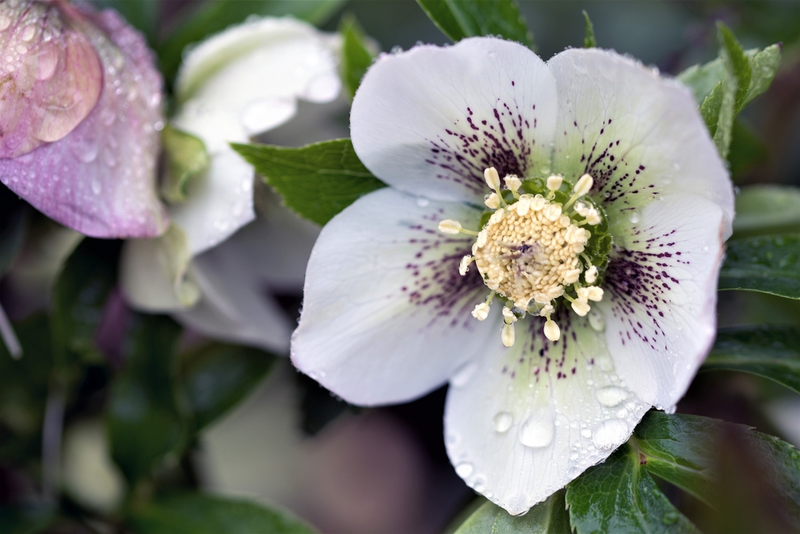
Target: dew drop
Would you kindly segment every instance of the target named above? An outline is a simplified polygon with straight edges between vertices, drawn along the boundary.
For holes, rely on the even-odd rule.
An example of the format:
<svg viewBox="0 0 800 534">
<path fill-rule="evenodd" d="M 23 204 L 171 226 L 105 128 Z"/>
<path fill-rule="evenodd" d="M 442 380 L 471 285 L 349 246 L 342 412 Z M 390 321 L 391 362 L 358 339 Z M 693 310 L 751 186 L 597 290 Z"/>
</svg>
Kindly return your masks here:
<svg viewBox="0 0 800 534">
<path fill-rule="evenodd" d="M 636 212 L 634 211 L 629 214 L 629 221 L 634 224 L 638 223 L 640 220 L 640 215 Z"/>
<path fill-rule="evenodd" d="M 91 187 L 92 191 L 95 195 L 99 195 L 102 191 L 102 185 L 99 180 L 95 179 L 91 181 Z"/>
<path fill-rule="evenodd" d="M 607 450 L 611 450 L 624 442 L 628 434 L 628 426 L 624 421 L 617 419 L 610 419 L 600 423 L 595 428 L 593 434 L 592 442 L 598 449 Z"/>
<path fill-rule="evenodd" d="M 24 29 L 20 35 L 21 40 L 28 42 L 32 40 L 36 33 L 36 29 L 33 25 L 29 25 Z"/>
<path fill-rule="evenodd" d="M 453 376 L 451 377 L 450 382 L 454 387 L 462 387 L 467 384 L 477 369 L 477 365 L 473 362 L 467 362 L 458 368 Z"/>
<path fill-rule="evenodd" d="M 486 485 L 485 480 L 481 477 L 476 477 L 474 481 L 472 486 L 474 490 L 480 493 L 483 493 L 486 489 Z"/>
<path fill-rule="evenodd" d="M 589 438 L 591 438 L 592 434 L 591 430 L 587 428 L 585 428 L 581 430 L 581 436 L 588 439 Z"/>
<path fill-rule="evenodd" d="M 596 357 L 595 362 L 599 369 L 606 372 L 613 370 L 613 363 L 608 356 Z"/>
<path fill-rule="evenodd" d="M 587 317 L 590 325 L 592 329 L 598 332 L 604 331 L 606 327 L 605 319 L 603 314 L 593 309 L 589 313 Z"/>
<path fill-rule="evenodd" d="M 417 199 L 417 205 L 420 207 L 425 207 L 429 205 L 429 200 L 425 198 L 420 198 L 422 197 L 418 198 Z"/>
<path fill-rule="evenodd" d="M 456 473 L 462 478 L 468 477 L 472 474 L 473 470 L 473 465 L 469 463 L 465 462 L 463 463 L 459 463 L 455 468 Z"/>
<path fill-rule="evenodd" d="M 521 443 L 526 446 L 534 448 L 540 448 L 549 445 L 552 441 L 555 433 L 554 414 L 550 411 L 543 411 L 528 418 L 522 426 L 519 437 Z"/>
<path fill-rule="evenodd" d="M 662 517 L 662 522 L 667 525 L 675 524 L 679 520 L 679 515 L 677 511 L 667 511 Z"/>
<path fill-rule="evenodd" d="M 504 433 L 508 431 L 511 427 L 513 423 L 513 417 L 511 413 L 507 412 L 499 412 L 493 417 L 492 422 L 494 430 L 499 433 Z"/>
<path fill-rule="evenodd" d="M 2 31 L 8 28 L 11 22 L 10 18 L 4 14 L 0 15 L 0 31 Z"/>
<path fill-rule="evenodd" d="M 93 161 L 97 158 L 99 147 L 97 142 L 95 139 L 87 138 L 82 138 L 73 145 L 73 151 L 80 160 L 85 163 L 89 163 Z"/>
<path fill-rule="evenodd" d="M 596 392 L 596 396 L 601 405 L 608 407 L 613 407 L 618 405 L 624 401 L 628 396 L 628 392 L 621 388 L 614 386 L 608 386 L 603 388 L 602 388 Z"/>
</svg>

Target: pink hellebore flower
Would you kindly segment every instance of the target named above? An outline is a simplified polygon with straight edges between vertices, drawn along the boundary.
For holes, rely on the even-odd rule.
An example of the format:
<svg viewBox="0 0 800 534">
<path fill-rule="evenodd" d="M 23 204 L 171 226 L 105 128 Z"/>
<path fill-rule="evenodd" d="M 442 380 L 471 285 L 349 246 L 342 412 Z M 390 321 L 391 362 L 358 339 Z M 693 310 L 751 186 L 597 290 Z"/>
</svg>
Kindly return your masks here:
<svg viewBox="0 0 800 534">
<path fill-rule="evenodd" d="M 160 130 L 162 123 L 162 80 L 143 38 L 112 10 L 96 12 L 86 6 L 73 6 L 64 1 L 6 0 L 0 4 L 0 161 L 0 181 L 49 217 L 84 234 L 104 238 L 157 236 L 167 228 L 167 215 L 156 194 L 155 183 Z"/>
</svg>

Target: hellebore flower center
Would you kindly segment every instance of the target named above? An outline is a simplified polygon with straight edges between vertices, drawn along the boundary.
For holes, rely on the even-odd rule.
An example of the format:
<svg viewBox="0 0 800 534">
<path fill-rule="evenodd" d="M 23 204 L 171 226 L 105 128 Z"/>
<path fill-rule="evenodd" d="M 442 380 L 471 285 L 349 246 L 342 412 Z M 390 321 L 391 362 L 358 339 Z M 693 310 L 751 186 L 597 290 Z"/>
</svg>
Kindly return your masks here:
<svg viewBox="0 0 800 534">
<path fill-rule="evenodd" d="M 544 335 L 553 342 L 560 338 L 560 329 L 551 316 L 561 300 L 569 301 L 574 312 L 583 318 L 590 310 L 589 300 L 600 302 L 604 291 L 595 285 L 598 279 L 598 268 L 594 257 L 585 253 L 594 233 L 581 226 L 598 226 L 602 221 L 599 209 L 577 200 L 588 193 L 593 183 L 592 177 L 586 173 L 577 181 L 569 198 L 561 202 L 556 198 L 563 183 L 562 176 L 552 175 L 546 180 L 548 194 L 518 193 L 524 183 L 515 175 L 506 175 L 504 182 L 511 196 L 506 201 L 500 188 L 499 175 L 494 167 L 489 167 L 484 174 L 487 184 L 494 192 L 486 196 L 485 203 L 492 212 L 480 233 L 462 228 L 459 222 L 447 219 L 440 222 L 439 231 L 448 234 L 468 233 L 477 236 L 470 255 L 464 256 L 458 269 L 463 277 L 474 260 L 486 286 L 492 291 L 485 302 L 477 305 L 471 314 L 481 322 L 488 317 L 491 302 L 497 295 L 506 302 L 503 312 L 504 324 L 501 337 L 504 346 L 511 347 L 515 341 L 514 323 L 528 314 L 545 318 Z M 595 248 L 603 266 L 607 261 L 608 251 Z M 536 191 L 535 181 L 525 181 L 526 189 Z"/>
</svg>

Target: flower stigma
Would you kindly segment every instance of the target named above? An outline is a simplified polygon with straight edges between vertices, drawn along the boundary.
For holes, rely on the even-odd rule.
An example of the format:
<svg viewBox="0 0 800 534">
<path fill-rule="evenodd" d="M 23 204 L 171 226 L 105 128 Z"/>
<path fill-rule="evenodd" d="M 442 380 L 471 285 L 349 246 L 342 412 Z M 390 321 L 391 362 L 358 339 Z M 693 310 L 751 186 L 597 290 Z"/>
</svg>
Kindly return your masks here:
<svg viewBox="0 0 800 534">
<path fill-rule="evenodd" d="M 596 259 L 586 254 L 593 232 L 583 226 L 596 227 L 604 221 L 600 210 L 585 198 L 593 186 L 593 178 L 586 173 L 577 180 L 568 196 L 559 191 L 564 183 L 563 176 L 553 175 L 547 178 L 537 192 L 532 180 L 524 182 L 515 175 L 507 175 L 502 182 L 496 169 L 491 167 L 484 171 L 485 182 L 493 192 L 486 196 L 485 203 L 490 212 L 488 219 L 479 231 L 464 229 L 458 221 L 444 220 L 439 223 L 439 230 L 447 234 L 466 234 L 476 236 L 471 255 L 464 256 L 459 265 L 459 273 L 464 276 L 473 262 L 491 293 L 486 301 L 477 305 L 471 314 L 480 321 L 487 319 L 493 298 L 498 295 L 504 302 L 501 340 L 506 347 L 514 346 L 515 339 L 514 324 L 528 314 L 544 318 L 543 334 L 552 341 L 560 339 L 560 327 L 551 317 L 560 304 L 568 305 L 578 316 L 585 317 L 591 309 L 590 301 L 600 302 L 604 291 L 596 285 L 600 274 Z M 504 182 L 509 194 L 503 195 L 500 184 Z"/>
</svg>

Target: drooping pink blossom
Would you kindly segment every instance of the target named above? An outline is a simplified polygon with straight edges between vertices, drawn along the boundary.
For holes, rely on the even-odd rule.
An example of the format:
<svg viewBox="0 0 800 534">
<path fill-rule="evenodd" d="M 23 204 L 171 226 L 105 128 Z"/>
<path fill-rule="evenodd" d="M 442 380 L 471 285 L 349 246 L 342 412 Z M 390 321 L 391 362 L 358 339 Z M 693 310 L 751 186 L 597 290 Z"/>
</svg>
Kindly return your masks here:
<svg viewBox="0 0 800 534">
<path fill-rule="evenodd" d="M 162 78 L 154 66 L 154 58 L 141 35 L 112 10 L 96 12 L 85 6 L 78 8 L 62 1 L 6 0 L 0 4 L 0 181 L 49 217 L 84 234 L 97 237 L 153 237 L 163 232 L 167 224 L 166 212 L 158 199 L 155 187 L 160 128 L 163 123 L 162 100 Z"/>
</svg>

